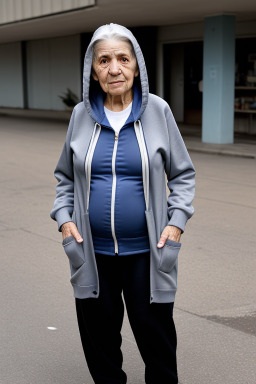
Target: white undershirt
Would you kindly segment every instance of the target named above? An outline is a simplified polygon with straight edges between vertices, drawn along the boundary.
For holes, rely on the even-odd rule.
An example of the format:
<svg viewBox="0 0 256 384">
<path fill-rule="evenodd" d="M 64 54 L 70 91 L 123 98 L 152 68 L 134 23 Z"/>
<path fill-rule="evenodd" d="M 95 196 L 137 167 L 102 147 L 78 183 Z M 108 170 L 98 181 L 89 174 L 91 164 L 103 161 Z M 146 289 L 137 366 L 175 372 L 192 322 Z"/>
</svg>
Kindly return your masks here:
<svg viewBox="0 0 256 384">
<path fill-rule="evenodd" d="M 104 108 L 105 113 L 110 124 L 113 129 L 118 133 L 125 123 L 129 116 L 131 112 L 132 108 L 132 101 L 127 108 L 119 112 L 115 112 L 110 110 L 105 107 Z"/>
</svg>

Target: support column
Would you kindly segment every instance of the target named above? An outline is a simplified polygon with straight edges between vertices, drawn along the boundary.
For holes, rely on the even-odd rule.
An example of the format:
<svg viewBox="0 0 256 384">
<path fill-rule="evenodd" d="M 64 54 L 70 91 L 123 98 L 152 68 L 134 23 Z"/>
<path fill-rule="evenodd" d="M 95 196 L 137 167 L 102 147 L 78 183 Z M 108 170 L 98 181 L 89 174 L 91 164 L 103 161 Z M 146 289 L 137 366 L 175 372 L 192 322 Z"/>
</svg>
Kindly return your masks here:
<svg viewBox="0 0 256 384">
<path fill-rule="evenodd" d="M 233 143 L 234 139 L 234 98 L 235 76 L 235 16 L 224 15 L 205 18 L 204 43 L 203 68 L 203 116 L 202 141 L 208 143 L 216 143 L 220 144 Z"/>
</svg>

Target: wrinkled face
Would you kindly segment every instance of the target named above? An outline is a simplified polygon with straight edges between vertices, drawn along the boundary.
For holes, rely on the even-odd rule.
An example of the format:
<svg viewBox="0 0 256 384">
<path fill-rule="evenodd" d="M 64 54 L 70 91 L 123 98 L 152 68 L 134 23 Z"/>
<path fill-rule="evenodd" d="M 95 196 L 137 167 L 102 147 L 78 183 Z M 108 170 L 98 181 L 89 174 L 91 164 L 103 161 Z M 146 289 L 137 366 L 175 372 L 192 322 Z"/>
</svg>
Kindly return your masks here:
<svg viewBox="0 0 256 384">
<path fill-rule="evenodd" d="M 99 81 L 101 87 L 104 92 L 112 96 L 121 96 L 131 91 L 135 77 L 139 76 L 139 72 L 136 59 L 132 53 L 131 48 L 128 42 L 117 40 L 104 40 L 97 43 L 95 50 L 95 59 L 93 62 L 93 71 L 92 75 L 95 81 Z"/>
</svg>

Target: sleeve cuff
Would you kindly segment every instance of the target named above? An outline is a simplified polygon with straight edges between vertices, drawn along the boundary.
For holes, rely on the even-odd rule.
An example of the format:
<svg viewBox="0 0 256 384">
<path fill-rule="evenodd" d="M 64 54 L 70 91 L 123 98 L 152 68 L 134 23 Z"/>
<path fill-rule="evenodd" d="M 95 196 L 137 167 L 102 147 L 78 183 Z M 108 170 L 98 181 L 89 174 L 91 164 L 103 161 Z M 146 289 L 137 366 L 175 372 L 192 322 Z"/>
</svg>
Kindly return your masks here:
<svg viewBox="0 0 256 384">
<path fill-rule="evenodd" d="M 179 209 L 175 209 L 172 214 L 172 216 L 168 223 L 168 225 L 176 226 L 177 227 L 181 229 L 182 233 L 185 231 L 186 221 L 187 223 L 188 218 L 185 212 Z"/>
<path fill-rule="evenodd" d="M 58 210 L 55 215 L 55 218 L 58 224 L 58 231 L 61 232 L 61 227 L 64 223 L 72 221 L 70 214 L 66 208 L 61 208 L 63 209 Z"/>
</svg>

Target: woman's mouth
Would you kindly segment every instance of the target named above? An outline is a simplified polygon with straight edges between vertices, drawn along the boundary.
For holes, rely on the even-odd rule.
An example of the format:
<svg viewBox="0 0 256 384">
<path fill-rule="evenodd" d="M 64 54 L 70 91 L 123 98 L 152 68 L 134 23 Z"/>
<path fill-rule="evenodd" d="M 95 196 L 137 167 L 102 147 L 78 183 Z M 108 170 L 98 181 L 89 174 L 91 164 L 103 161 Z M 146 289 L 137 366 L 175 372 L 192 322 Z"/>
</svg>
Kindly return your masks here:
<svg viewBox="0 0 256 384">
<path fill-rule="evenodd" d="M 108 84 L 112 86 L 116 86 L 123 85 L 121 84 L 125 81 L 113 81 L 115 82 L 111 82 Z"/>
</svg>

